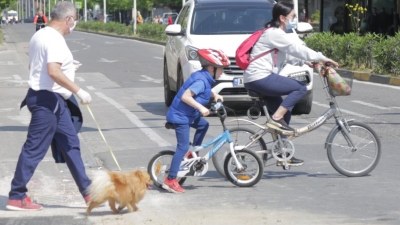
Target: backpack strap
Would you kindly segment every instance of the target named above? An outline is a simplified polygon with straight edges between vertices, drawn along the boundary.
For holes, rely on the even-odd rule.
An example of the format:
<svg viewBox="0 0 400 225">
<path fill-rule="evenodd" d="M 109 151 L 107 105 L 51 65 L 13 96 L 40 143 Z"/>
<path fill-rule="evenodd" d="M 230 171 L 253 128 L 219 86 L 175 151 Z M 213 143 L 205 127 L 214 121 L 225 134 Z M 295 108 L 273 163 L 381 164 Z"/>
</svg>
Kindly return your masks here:
<svg viewBox="0 0 400 225">
<path fill-rule="evenodd" d="M 275 68 L 276 66 L 277 58 L 277 54 L 279 50 L 276 48 L 272 48 L 274 49 L 271 49 L 265 52 L 258 55 L 251 60 L 250 59 L 249 64 L 254 61 L 272 52 L 273 50 L 274 52 L 273 60 L 274 66 Z M 263 28 L 263 33 L 268 29 L 272 28 L 273 27 Z M 261 35 L 260 36 L 261 38 Z M 258 40 L 257 41 L 258 43 Z"/>
<path fill-rule="evenodd" d="M 256 57 L 249 61 L 249 64 L 254 61 L 272 52 L 274 52 L 273 63 L 274 63 L 274 67 L 276 67 L 277 58 L 277 54 L 279 50 L 275 48 L 273 49 L 271 49 L 266 52 L 260 54 L 256 56 Z"/>
</svg>

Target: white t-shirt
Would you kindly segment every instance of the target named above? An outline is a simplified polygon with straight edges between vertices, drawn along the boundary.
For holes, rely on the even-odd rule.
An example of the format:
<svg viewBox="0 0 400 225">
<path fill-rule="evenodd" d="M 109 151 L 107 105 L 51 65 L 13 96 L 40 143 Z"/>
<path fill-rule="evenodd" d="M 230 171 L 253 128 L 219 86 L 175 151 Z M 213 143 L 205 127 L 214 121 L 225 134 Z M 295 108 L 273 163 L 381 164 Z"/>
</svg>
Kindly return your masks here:
<svg viewBox="0 0 400 225">
<path fill-rule="evenodd" d="M 46 90 L 58 93 L 65 99 L 68 99 L 73 93 L 56 83 L 48 74 L 47 64 L 53 62 L 61 63 L 61 71 L 72 81 L 74 81 L 75 75 L 75 71 L 73 63 L 73 57 L 71 52 L 68 47 L 64 38 L 60 33 L 51 27 L 46 27 L 36 32 L 30 40 L 29 49 L 29 59 L 30 71 L 28 85 L 34 90 Z"/>
<path fill-rule="evenodd" d="M 282 68 L 282 65 L 286 60 L 288 54 L 296 58 L 307 61 L 323 61 L 326 57 L 321 53 L 313 50 L 305 46 L 302 41 L 295 40 L 291 34 L 288 34 L 280 28 L 270 28 L 264 32 L 254 46 L 250 55 L 250 60 L 261 54 L 275 48 L 279 50 L 276 57 L 276 68 L 274 65 L 274 52 L 272 52 L 251 62 L 248 67 L 244 72 L 244 82 L 247 83 L 262 79 L 273 73 L 278 74 Z"/>
</svg>

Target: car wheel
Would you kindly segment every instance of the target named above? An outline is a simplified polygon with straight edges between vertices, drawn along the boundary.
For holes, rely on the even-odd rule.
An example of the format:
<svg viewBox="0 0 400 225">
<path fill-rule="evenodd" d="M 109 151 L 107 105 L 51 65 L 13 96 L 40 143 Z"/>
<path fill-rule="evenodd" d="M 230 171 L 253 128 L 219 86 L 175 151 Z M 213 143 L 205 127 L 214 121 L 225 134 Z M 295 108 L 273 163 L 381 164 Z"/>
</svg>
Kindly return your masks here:
<svg viewBox="0 0 400 225">
<path fill-rule="evenodd" d="M 166 61 L 164 61 L 164 69 L 163 73 L 164 85 L 164 92 L 165 104 L 168 108 L 171 105 L 174 98 L 176 94 L 175 92 L 171 91 L 169 83 L 168 69 Z"/>
<path fill-rule="evenodd" d="M 177 93 L 181 87 L 182 87 L 184 82 L 183 73 L 182 69 L 179 67 L 178 77 L 177 88 Z"/>
<path fill-rule="evenodd" d="M 294 107 L 292 110 L 292 115 L 297 115 L 308 114 L 311 112 L 313 96 L 313 92 L 311 89 Z"/>
</svg>

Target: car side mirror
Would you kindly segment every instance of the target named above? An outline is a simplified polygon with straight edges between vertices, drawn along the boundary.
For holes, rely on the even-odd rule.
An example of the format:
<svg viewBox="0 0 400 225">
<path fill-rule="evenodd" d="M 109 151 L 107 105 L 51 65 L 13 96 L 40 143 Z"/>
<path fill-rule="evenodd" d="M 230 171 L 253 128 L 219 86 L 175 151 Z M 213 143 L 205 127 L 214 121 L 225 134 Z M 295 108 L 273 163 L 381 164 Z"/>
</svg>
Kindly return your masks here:
<svg viewBox="0 0 400 225">
<path fill-rule="evenodd" d="M 172 25 L 168 25 L 165 30 L 165 34 L 169 36 L 183 36 L 184 34 L 184 33 L 181 28 L 181 25 L 179 24 L 170 24 Z"/>
<path fill-rule="evenodd" d="M 296 30 L 296 33 L 301 34 L 311 33 L 313 30 L 313 26 L 312 28 L 311 24 L 304 22 L 298 22 Z"/>
</svg>

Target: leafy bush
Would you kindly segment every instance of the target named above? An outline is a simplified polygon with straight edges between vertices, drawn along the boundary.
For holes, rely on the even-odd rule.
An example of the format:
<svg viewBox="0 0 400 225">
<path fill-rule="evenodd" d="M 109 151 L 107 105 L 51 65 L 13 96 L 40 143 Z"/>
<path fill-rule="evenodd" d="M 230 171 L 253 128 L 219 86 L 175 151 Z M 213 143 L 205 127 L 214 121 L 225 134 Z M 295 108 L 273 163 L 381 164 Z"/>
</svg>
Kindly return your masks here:
<svg viewBox="0 0 400 225">
<path fill-rule="evenodd" d="M 314 12 L 311 16 L 311 19 L 314 21 L 320 21 L 320 11 L 318 10 L 316 10 L 315 13 Z"/>
<path fill-rule="evenodd" d="M 164 26 L 160 24 L 139 24 L 141 25 L 137 26 L 137 33 L 139 37 L 148 38 L 150 38 L 154 40 L 165 41 L 167 40 L 167 36 L 165 34 L 165 26 Z"/>
<path fill-rule="evenodd" d="M 80 30 L 95 32 L 103 32 L 116 34 L 121 35 L 126 35 L 133 36 L 133 29 L 132 25 L 126 26 L 123 24 L 115 22 L 104 23 L 102 22 L 82 22 L 78 24 L 77 29 Z M 139 37 L 154 40 L 162 41 L 166 41 L 167 37 L 164 32 L 165 26 L 158 24 L 149 24 L 145 23 L 137 25 L 137 37 Z"/>
<path fill-rule="evenodd" d="M 374 71 L 381 74 L 389 74 L 400 75 L 400 63 L 398 59 L 400 58 L 400 34 L 398 33 L 393 37 L 387 37 L 386 39 L 382 39 L 374 45 L 373 52 L 373 57 L 376 63 Z"/>
<path fill-rule="evenodd" d="M 338 62 L 342 67 L 350 69 L 366 69 L 376 73 L 383 74 L 400 75 L 400 61 L 396 60 L 396 59 L 400 58 L 400 36 L 399 32 L 395 37 L 389 37 L 385 38 L 380 35 L 368 33 L 362 36 L 355 33 L 350 33 L 342 35 L 338 35 L 327 32 L 316 33 L 306 37 L 305 42 L 310 48 L 320 52 Z"/>
</svg>

